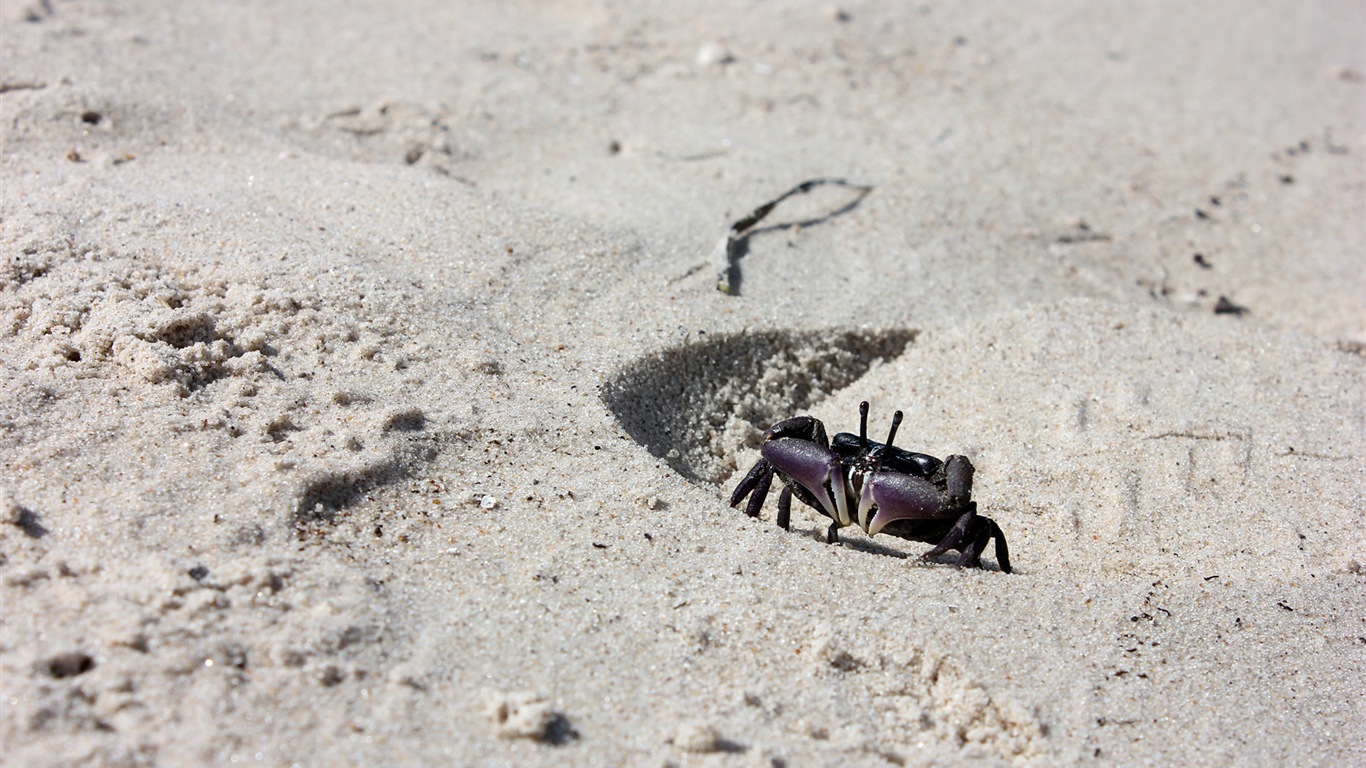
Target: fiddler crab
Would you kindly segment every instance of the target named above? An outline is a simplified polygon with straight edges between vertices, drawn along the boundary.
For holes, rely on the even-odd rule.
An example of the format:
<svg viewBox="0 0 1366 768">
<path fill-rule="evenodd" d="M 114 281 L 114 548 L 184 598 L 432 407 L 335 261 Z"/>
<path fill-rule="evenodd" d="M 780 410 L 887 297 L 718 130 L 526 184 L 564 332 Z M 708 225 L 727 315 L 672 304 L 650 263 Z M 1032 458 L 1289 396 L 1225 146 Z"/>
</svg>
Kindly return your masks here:
<svg viewBox="0 0 1366 768">
<path fill-rule="evenodd" d="M 974 467 L 966 456 L 951 455 L 945 460 L 895 447 L 893 441 L 904 414 L 896 410 L 885 444 L 867 439 L 868 403 L 860 404 L 860 434 L 838 433 L 830 442 L 822 422 L 810 416 L 799 416 L 776 423 L 765 432 L 760 459 L 735 488 L 729 502 L 732 507 L 750 495 L 745 511 L 751 518 L 758 515 L 776 475 L 784 484 L 778 502 L 777 524 L 788 531 L 793 496 L 832 520 L 825 537 L 830 544 L 839 542 L 838 529 L 855 523 L 869 536 L 881 533 L 936 545 L 921 557 L 928 560 L 951 550 L 961 551 L 955 565 L 981 568 L 981 557 L 990 538 L 995 538 L 995 556 L 1001 571 L 1010 574 L 1008 547 L 1002 531 L 992 519 L 977 515 L 977 505 L 971 498 Z"/>
</svg>

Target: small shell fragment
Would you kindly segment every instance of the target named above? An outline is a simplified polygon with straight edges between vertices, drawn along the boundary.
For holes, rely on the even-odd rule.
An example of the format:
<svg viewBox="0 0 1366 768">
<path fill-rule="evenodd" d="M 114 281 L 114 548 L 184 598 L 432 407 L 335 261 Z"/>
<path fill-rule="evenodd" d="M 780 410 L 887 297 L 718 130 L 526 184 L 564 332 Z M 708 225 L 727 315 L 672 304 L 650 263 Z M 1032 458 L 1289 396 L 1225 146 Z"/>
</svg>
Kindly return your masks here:
<svg viewBox="0 0 1366 768">
<path fill-rule="evenodd" d="M 498 736 L 507 739 L 525 738 L 541 741 L 546 740 L 552 727 L 558 718 L 557 714 L 540 694 L 530 691 L 494 692 L 488 696 L 487 715 Z"/>
<path fill-rule="evenodd" d="M 681 751 L 693 753 L 709 753 L 721 751 L 723 745 L 723 741 L 717 731 L 709 725 L 696 721 L 682 723 L 671 740 L 672 744 Z"/>
</svg>

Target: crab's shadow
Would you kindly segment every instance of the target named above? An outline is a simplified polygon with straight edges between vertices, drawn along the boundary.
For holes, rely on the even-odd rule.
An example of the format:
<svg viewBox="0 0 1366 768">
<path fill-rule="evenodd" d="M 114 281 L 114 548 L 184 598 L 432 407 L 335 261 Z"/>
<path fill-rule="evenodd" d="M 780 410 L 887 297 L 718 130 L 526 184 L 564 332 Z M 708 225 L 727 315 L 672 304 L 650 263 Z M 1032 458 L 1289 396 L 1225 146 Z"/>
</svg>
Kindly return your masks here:
<svg viewBox="0 0 1366 768">
<path fill-rule="evenodd" d="M 842 535 L 838 543 L 831 545 L 825 541 L 825 526 L 819 524 L 810 528 L 804 528 L 794 525 L 790 533 L 808 537 L 823 545 L 840 547 L 876 556 L 882 556 L 907 561 L 913 566 L 922 567 L 954 567 L 959 556 L 958 552 L 951 552 L 929 559 L 923 559 L 918 553 L 880 544 L 863 536 Z M 999 571 L 998 565 L 984 561 L 982 570 Z M 911 546 L 919 542 L 909 542 Z M 794 510 L 794 516 L 798 513 Z"/>
</svg>

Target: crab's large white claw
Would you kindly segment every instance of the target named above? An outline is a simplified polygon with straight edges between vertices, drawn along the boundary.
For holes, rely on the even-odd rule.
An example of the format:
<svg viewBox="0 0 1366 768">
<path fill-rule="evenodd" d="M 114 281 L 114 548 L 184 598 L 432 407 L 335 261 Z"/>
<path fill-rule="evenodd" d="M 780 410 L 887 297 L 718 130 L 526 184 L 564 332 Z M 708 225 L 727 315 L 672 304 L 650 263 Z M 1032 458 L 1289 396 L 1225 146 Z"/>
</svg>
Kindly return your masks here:
<svg viewBox="0 0 1366 768">
<path fill-rule="evenodd" d="M 845 484 L 844 474 L 838 460 L 834 460 L 830 468 L 828 486 L 834 494 L 838 516 L 832 516 L 843 526 L 849 525 L 851 521 L 848 499 L 849 494 Z"/>
<path fill-rule="evenodd" d="M 857 521 L 860 527 L 867 533 L 872 533 L 869 529 L 870 523 L 868 515 L 874 504 L 871 490 L 865 482 L 860 498 L 857 513 Z"/>
<path fill-rule="evenodd" d="M 761 455 L 776 469 L 794 480 L 809 492 L 821 505 L 829 517 L 843 526 L 850 525 L 848 494 L 839 458 L 834 452 L 816 443 L 798 438 L 781 437 L 765 442 L 761 448 Z"/>
<path fill-rule="evenodd" d="M 866 518 L 865 505 L 876 505 L 877 512 L 864 528 L 869 535 L 875 535 L 891 522 L 903 519 L 932 519 L 940 516 L 945 507 L 941 492 L 929 481 L 909 475 L 890 472 L 880 472 L 874 474 L 865 485 L 860 506 L 860 526 Z"/>
</svg>

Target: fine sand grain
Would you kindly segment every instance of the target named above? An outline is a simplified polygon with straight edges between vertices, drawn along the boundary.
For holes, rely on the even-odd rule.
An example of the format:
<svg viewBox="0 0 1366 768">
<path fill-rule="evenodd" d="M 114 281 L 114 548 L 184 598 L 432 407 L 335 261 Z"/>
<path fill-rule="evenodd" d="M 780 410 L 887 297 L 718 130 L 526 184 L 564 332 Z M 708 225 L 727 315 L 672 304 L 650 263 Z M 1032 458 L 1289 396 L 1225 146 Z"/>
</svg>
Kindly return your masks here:
<svg viewBox="0 0 1366 768">
<path fill-rule="evenodd" d="M 0 765 L 66 765 L 1349 765 L 1366 763 L 1366 15 L 1360 3 L 963 4 L 659 3 L 138 3 L 4 0 L 0 19 Z M 929 545 L 844 530 L 841 547 L 824 544 L 825 519 L 800 504 L 787 533 L 775 526 L 776 493 L 755 520 L 725 505 L 771 422 L 803 412 L 850 432 L 868 399 L 874 438 L 903 410 L 898 446 L 975 462 L 974 498 L 1008 537 L 1014 574 L 920 560 Z M 848 178 L 790 198 L 718 260 L 713 249 L 732 223 L 804 179 Z"/>
</svg>

